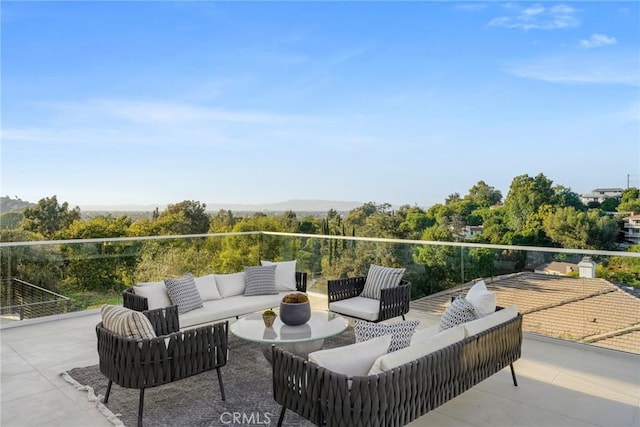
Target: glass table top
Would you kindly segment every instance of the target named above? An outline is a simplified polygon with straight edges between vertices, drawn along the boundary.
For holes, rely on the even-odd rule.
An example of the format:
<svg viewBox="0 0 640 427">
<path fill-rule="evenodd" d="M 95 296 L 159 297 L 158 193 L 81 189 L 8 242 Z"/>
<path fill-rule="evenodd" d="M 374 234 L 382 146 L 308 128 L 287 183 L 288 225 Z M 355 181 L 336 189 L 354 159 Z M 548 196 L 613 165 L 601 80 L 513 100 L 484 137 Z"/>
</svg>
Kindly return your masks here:
<svg viewBox="0 0 640 427">
<path fill-rule="evenodd" d="M 348 325 L 348 321 L 344 318 L 334 313 L 321 311 L 312 311 L 310 320 L 305 324 L 297 326 L 290 326 L 282 323 L 278 315 L 272 327 L 267 328 L 264 323 L 262 317 L 262 313 L 256 313 L 241 318 L 230 325 L 230 331 L 235 335 L 243 339 L 254 342 L 271 344 L 284 343 L 296 343 L 319 340 L 337 335 L 344 331 Z"/>
</svg>

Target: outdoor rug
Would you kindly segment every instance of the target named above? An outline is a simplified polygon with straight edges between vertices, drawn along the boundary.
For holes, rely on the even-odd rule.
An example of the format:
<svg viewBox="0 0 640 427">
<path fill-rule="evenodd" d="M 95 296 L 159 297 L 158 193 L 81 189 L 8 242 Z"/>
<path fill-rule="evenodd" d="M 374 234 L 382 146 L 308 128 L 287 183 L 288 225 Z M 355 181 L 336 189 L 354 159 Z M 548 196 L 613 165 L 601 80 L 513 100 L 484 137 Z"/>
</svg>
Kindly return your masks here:
<svg viewBox="0 0 640 427">
<path fill-rule="evenodd" d="M 277 424 L 281 406 L 276 403 L 272 394 L 272 369 L 263 352 L 268 346 L 242 340 L 229 333 L 229 360 L 221 370 L 227 401 L 222 401 L 215 369 L 210 371 L 168 384 L 145 390 L 143 422 L 145 426 L 266 426 Z M 76 368 L 61 374 L 65 380 L 87 394 L 89 400 L 95 402 L 98 409 L 116 426 L 136 426 L 139 396 L 139 390 L 122 388 L 114 383 L 112 387 L 109 401 L 105 406 L 102 402 L 108 381 L 106 377 L 100 373 L 98 365 Z M 326 339 L 323 348 L 331 348 L 354 343 L 354 330 L 350 327 L 339 336 Z M 293 426 L 308 426 L 312 424 L 288 409 L 283 424 Z"/>
</svg>

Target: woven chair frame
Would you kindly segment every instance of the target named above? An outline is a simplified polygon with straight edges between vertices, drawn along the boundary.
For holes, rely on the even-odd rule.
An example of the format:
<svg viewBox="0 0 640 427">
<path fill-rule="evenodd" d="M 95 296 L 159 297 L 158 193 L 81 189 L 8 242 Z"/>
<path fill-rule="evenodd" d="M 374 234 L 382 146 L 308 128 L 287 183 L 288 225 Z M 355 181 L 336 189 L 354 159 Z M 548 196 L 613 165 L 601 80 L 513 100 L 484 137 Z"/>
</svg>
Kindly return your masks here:
<svg viewBox="0 0 640 427">
<path fill-rule="evenodd" d="M 147 298 L 134 293 L 134 289 L 131 287 L 126 289 L 122 292 L 123 302 L 123 306 L 138 311 L 145 311 L 149 309 Z M 295 271 L 296 283 L 296 291 L 305 293 L 307 289 L 307 272 Z"/>
<path fill-rule="evenodd" d="M 403 279 L 399 285 L 389 288 L 385 288 L 381 290 L 380 304 L 379 308 L 378 317 L 374 322 L 378 322 L 401 316 L 404 320 L 404 315 L 410 310 L 411 290 L 411 283 Z M 361 277 L 343 278 L 328 281 L 328 303 L 339 301 L 355 297 L 360 296 L 364 288 L 366 277 Z"/>
<path fill-rule="evenodd" d="M 226 400 L 220 370 L 226 364 L 228 348 L 228 322 L 223 322 L 183 331 L 178 331 L 177 306 L 143 312 L 150 320 L 156 332 L 157 338 L 141 340 L 131 339 L 116 335 L 103 327 L 102 321 L 96 327 L 100 371 L 109 381 L 103 402 L 107 403 L 113 382 L 124 388 L 140 389 L 140 398 L 138 416 L 138 425 L 142 424 L 144 389 L 162 385 L 215 369 L 217 373 L 222 400 Z"/>
<path fill-rule="evenodd" d="M 273 397 L 282 407 L 278 426 L 282 424 L 287 408 L 317 425 L 352 427 L 365 426 L 403 426 L 452 399 L 507 366 L 511 367 L 514 385 L 517 386 L 513 364 L 521 356 L 522 334 L 522 315 L 515 318 L 411 362 L 380 374 L 350 378 L 324 368 L 277 347 L 272 347 L 273 365 Z"/>
</svg>

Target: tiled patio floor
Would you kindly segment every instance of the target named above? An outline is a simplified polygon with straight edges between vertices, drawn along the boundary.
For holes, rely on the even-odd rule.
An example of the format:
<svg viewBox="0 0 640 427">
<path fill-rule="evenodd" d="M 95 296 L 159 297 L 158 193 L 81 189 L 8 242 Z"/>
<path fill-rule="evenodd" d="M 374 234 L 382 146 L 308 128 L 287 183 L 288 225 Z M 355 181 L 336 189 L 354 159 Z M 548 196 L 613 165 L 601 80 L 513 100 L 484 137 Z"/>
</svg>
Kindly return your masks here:
<svg viewBox="0 0 640 427">
<path fill-rule="evenodd" d="M 615 426 L 640 427 L 640 355 L 525 335 L 522 358 L 514 364 L 520 387 L 513 387 L 508 369 L 495 375 L 458 397 L 412 423 L 412 426 Z M 0 423 L 1 427 L 21 426 L 111 426 L 110 422 L 86 398 L 86 394 L 77 390 L 61 378 L 60 373 L 74 367 L 93 365 L 98 362 L 96 350 L 94 326 L 99 320 L 98 310 L 74 316 L 68 315 L 41 323 L 25 322 L 17 327 L 4 325 L 0 331 L 1 344 Z M 435 322 L 432 316 L 414 309 L 408 317 L 421 320 L 421 328 Z M 319 308 L 325 308 L 327 303 L 318 298 L 311 301 Z"/>
</svg>

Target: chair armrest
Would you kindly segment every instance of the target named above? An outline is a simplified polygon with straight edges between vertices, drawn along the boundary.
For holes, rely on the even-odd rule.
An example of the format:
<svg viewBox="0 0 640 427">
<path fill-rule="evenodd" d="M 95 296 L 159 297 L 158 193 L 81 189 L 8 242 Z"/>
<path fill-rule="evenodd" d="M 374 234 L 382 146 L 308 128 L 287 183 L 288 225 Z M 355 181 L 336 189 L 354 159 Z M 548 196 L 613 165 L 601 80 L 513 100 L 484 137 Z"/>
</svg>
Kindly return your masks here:
<svg viewBox="0 0 640 427">
<path fill-rule="evenodd" d="M 296 286 L 297 291 L 301 292 L 306 293 L 307 287 L 307 272 L 303 272 L 297 271 L 295 272 Z"/>
<path fill-rule="evenodd" d="M 360 295 L 364 287 L 366 281 L 366 277 L 355 277 L 351 278 L 344 278 L 327 281 L 328 289 L 328 301 L 329 303 L 355 297 Z"/>
<path fill-rule="evenodd" d="M 150 321 L 157 336 L 167 335 L 180 330 L 179 322 L 178 309 L 177 305 L 151 310 L 146 310 L 142 312 Z"/>
<path fill-rule="evenodd" d="M 171 358 L 172 371 L 174 375 L 174 380 L 184 378 L 226 365 L 228 352 L 228 321 L 213 324 L 174 333 L 169 335 L 168 353 Z"/>
<path fill-rule="evenodd" d="M 311 420 L 317 425 L 323 425 L 321 403 L 323 391 L 322 386 L 327 371 L 299 356 L 293 354 L 272 344 L 272 366 L 273 398 L 276 402 L 297 413 L 306 419 Z"/>
<path fill-rule="evenodd" d="M 147 298 L 139 295 L 136 295 L 133 288 L 127 288 L 122 292 L 123 300 L 123 306 L 130 309 L 138 311 L 144 311 L 149 309 L 148 304 Z"/>
<path fill-rule="evenodd" d="M 398 286 L 381 289 L 381 294 L 379 316 L 378 321 L 381 321 L 406 314 L 409 310 L 411 295 L 411 283 L 403 279 Z"/>
</svg>

